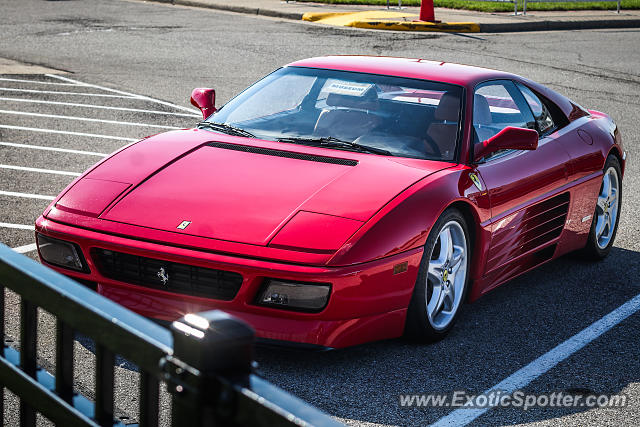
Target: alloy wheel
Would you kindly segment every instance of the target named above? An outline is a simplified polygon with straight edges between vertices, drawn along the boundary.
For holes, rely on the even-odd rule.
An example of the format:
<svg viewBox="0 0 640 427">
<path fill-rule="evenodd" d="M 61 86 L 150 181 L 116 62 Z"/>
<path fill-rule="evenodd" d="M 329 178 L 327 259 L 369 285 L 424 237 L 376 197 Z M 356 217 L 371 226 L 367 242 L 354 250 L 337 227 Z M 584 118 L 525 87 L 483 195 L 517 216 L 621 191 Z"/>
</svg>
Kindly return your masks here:
<svg viewBox="0 0 640 427">
<path fill-rule="evenodd" d="M 441 229 L 429 259 L 427 279 L 427 311 L 428 319 L 432 327 L 437 330 L 443 330 L 447 328 L 454 318 L 462 299 L 467 273 L 467 242 L 463 227 L 456 221 L 449 221 Z"/>
<path fill-rule="evenodd" d="M 610 241 L 614 233 L 616 222 L 618 217 L 619 205 L 619 181 L 617 172 L 614 167 L 609 167 L 604 174 L 600 192 L 597 200 L 595 218 L 596 223 L 595 228 L 597 246 L 601 249 L 606 248 Z"/>
</svg>

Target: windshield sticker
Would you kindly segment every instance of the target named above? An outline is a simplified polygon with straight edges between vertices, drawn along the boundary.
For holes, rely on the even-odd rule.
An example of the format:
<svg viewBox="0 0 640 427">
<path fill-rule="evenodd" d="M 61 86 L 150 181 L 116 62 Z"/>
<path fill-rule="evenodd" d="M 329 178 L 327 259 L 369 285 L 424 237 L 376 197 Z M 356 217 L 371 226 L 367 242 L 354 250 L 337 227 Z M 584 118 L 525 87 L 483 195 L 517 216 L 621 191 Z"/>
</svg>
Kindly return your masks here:
<svg viewBox="0 0 640 427">
<path fill-rule="evenodd" d="M 360 97 L 364 95 L 373 85 L 373 84 L 334 80 L 328 85 L 327 90 L 329 93 L 333 93 L 341 95 L 356 96 Z"/>
<path fill-rule="evenodd" d="M 396 96 L 391 99 L 394 101 L 411 103 L 415 103 L 432 105 L 436 106 L 440 104 L 438 99 L 407 96 Z"/>
</svg>

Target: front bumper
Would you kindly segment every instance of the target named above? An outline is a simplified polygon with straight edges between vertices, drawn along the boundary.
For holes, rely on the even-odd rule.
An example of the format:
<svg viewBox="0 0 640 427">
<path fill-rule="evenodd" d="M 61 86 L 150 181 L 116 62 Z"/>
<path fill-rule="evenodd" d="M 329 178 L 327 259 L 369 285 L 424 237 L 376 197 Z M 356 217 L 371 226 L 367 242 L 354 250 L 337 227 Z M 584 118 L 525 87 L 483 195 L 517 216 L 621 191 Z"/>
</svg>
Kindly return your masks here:
<svg viewBox="0 0 640 427">
<path fill-rule="evenodd" d="M 36 231 L 48 236 L 76 243 L 82 251 L 90 271 L 86 273 L 69 270 L 44 263 L 59 272 L 83 282 L 95 283 L 99 293 L 146 317 L 171 321 L 190 313 L 219 309 L 226 311 L 248 322 L 256 331 L 258 337 L 271 340 L 288 341 L 327 347 L 339 348 L 376 340 L 398 337 L 403 333 L 406 312 L 416 279 L 422 252 L 421 248 L 408 251 L 398 255 L 362 264 L 340 267 L 312 266 L 241 257 L 164 245 L 96 232 L 59 223 L 40 217 L 36 223 Z M 239 273 L 243 278 L 239 291 L 231 301 L 224 301 L 182 294 L 116 281 L 101 275 L 90 253 L 94 247 L 172 262 Z M 332 287 L 327 306 L 320 313 L 305 313 L 255 305 L 256 296 L 266 278 L 272 278 L 302 282 L 331 283 Z M 394 266 L 407 261 L 407 270 L 394 275 Z"/>
</svg>

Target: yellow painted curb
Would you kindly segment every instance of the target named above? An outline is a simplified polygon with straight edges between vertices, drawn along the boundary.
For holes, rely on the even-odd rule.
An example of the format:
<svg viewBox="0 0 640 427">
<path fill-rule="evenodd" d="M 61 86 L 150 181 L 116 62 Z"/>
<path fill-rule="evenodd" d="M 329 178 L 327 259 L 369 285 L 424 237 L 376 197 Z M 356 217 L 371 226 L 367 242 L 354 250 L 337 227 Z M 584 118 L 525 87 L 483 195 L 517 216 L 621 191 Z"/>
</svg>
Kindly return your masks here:
<svg viewBox="0 0 640 427">
<path fill-rule="evenodd" d="M 410 13 L 389 11 L 384 11 L 368 10 L 370 11 L 348 12 L 341 12 L 313 13 L 315 12 L 304 14 L 302 19 L 329 25 L 344 26 L 350 26 L 351 23 L 358 21 L 411 18 L 418 17 L 414 13 Z"/>
<path fill-rule="evenodd" d="M 447 32 L 454 32 L 461 33 L 465 32 L 475 33 L 480 32 L 480 28 L 479 24 L 470 22 L 450 23 L 435 23 L 416 21 L 354 21 L 348 26 L 359 28 L 402 31 L 424 31 Z"/>
<path fill-rule="evenodd" d="M 354 13 L 352 12 L 308 12 L 303 14 L 302 20 L 314 22 L 338 16 L 347 15 Z"/>
<path fill-rule="evenodd" d="M 347 12 L 309 12 L 304 14 L 302 18 L 304 20 L 328 25 L 385 30 L 408 31 L 427 31 L 450 32 L 479 32 L 481 27 L 477 24 L 472 22 L 440 23 L 434 23 L 417 21 L 418 15 L 410 13 L 387 11 L 373 11 Z"/>
</svg>

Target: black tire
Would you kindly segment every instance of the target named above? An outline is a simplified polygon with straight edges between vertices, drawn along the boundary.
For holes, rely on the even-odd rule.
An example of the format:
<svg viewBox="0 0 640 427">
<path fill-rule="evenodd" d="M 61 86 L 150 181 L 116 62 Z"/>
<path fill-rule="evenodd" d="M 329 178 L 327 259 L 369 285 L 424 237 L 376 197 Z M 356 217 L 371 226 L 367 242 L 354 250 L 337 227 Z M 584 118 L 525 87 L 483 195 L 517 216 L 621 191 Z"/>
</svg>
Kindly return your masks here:
<svg viewBox="0 0 640 427">
<path fill-rule="evenodd" d="M 603 171 L 603 178 L 609 169 L 613 168 L 617 175 L 618 183 L 617 206 L 617 213 L 613 227 L 613 232 L 608 243 L 605 247 L 600 247 L 596 230 L 596 226 L 598 213 L 598 206 L 594 210 L 591 226 L 587 243 L 580 253 L 581 257 L 589 260 L 596 261 L 602 260 L 608 255 L 612 248 L 617 232 L 622 205 L 622 178 L 620 162 L 615 155 L 609 155 L 605 163 Z M 600 194 L 603 184 L 601 184 Z"/>
<path fill-rule="evenodd" d="M 443 212 L 432 228 L 425 245 L 425 249 L 422 258 L 418 275 L 411 300 L 408 309 L 405 327 L 405 336 L 412 340 L 420 342 L 437 342 L 446 336 L 454 325 L 457 318 L 466 299 L 469 277 L 472 245 L 469 236 L 468 227 L 464 217 L 458 209 L 450 208 Z M 456 308 L 453 312 L 452 320 L 443 328 L 435 328 L 431 321 L 427 312 L 427 305 L 429 301 L 427 295 L 432 295 L 433 285 L 427 281 L 429 263 L 435 251 L 439 236 L 445 225 L 450 224 L 452 220 L 459 224 L 463 232 L 466 245 L 466 255 L 464 260 L 465 274 L 459 301 Z"/>
</svg>

